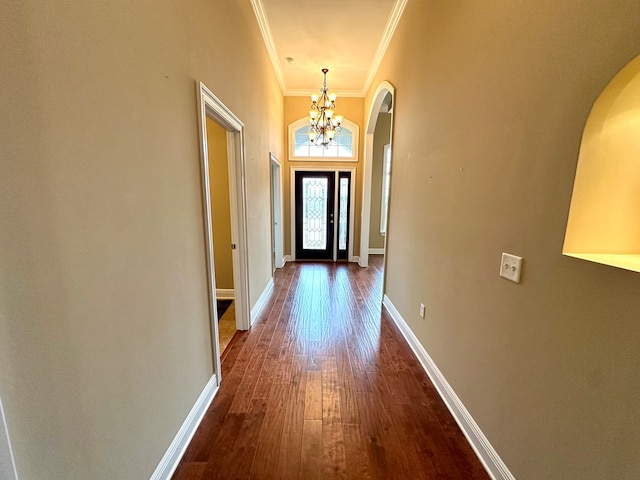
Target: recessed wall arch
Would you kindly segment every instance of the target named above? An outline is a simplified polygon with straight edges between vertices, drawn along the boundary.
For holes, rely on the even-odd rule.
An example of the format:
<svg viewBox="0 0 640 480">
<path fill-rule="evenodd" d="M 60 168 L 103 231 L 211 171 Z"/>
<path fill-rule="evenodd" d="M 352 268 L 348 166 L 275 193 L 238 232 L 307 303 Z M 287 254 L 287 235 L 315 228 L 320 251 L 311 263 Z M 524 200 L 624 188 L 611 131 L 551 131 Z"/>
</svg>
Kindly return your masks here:
<svg viewBox="0 0 640 480">
<path fill-rule="evenodd" d="M 364 144 L 363 167 L 363 173 L 362 212 L 359 265 L 362 267 L 368 267 L 369 233 L 370 227 L 371 207 L 373 148 L 374 134 L 379 112 L 387 95 L 391 94 L 393 104 L 395 104 L 395 88 L 389 81 L 382 81 L 377 87 L 373 97 L 366 123 Z M 391 149 L 393 148 L 393 116 L 391 123 L 390 141 Z"/>
<path fill-rule="evenodd" d="M 640 272 L 640 202 L 637 197 L 640 186 L 640 55 L 618 73 L 605 88 L 596 100 L 587 120 L 582 138 L 563 250 L 564 255 Z"/>
</svg>

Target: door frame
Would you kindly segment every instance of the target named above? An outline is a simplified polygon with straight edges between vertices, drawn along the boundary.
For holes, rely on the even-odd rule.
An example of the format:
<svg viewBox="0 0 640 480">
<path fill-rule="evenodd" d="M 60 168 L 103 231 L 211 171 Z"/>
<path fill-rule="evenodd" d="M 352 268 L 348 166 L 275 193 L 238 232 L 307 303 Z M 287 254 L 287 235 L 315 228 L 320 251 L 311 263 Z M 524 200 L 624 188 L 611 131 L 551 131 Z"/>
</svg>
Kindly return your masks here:
<svg viewBox="0 0 640 480">
<path fill-rule="evenodd" d="M 395 109 L 395 89 L 393 85 L 387 81 L 382 81 L 377 88 L 373 97 L 365 130 L 364 154 L 363 161 L 364 171 L 362 199 L 362 217 L 360 239 L 360 246 L 359 265 L 362 267 L 368 267 L 369 232 L 370 228 L 371 204 L 372 177 L 373 165 L 373 150 L 374 134 L 379 112 L 385 97 L 389 93 L 392 95 L 393 103 L 390 131 L 390 140 L 391 150 L 393 156 L 393 141 Z M 389 228 L 389 224 L 387 222 L 387 231 L 385 237 L 385 266 L 386 264 L 386 250 L 388 242 Z"/>
<path fill-rule="evenodd" d="M 17 480 L 18 477 L 13 452 L 11 445 L 10 437 L 3 407 L 2 399 L 0 397 L 0 474 L 6 475 L 6 480 Z"/>
<path fill-rule="evenodd" d="M 353 248 L 355 200 L 356 167 L 351 167 L 329 166 L 325 167 L 321 166 L 292 166 L 290 169 L 290 216 L 291 256 L 292 261 L 296 261 L 296 240 L 295 229 L 296 225 L 295 212 L 295 175 L 297 171 L 322 172 L 334 173 L 336 178 L 336 186 L 334 194 L 334 214 L 337 209 L 339 188 L 337 188 L 338 182 L 338 172 L 349 172 L 351 175 L 350 193 L 351 205 L 349 216 L 349 236 L 348 261 L 351 262 L 355 261 L 353 254 Z M 338 229 L 334 227 L 334 235 L 332 241 L 334 244 L 333 261 L 337 261 L 337 241 Z"/>
<path fill-rule="evenodd" d="M 271 194 L 271 209 L 272 247 L 272 251 L 275 256 L 275 268 L 282 268 L 284 265 L 284 248 L 283 243 L 284 237 L 283 222 L 284 214 L 283 210 L 282 167 L 281 163 L 277 158 L 274 153 L 270 152 L 270 172 Z"/>
<path fill-rule="evenodd" d="M 211 215 L 208 150 L 206 126 L 206 118 L 211 119 L 227 131 L 227 154 L 229 169 L 229 186 L 232 242 L 236 247 L 233 252 L 234 289 L 236 325 L 239 330 L 247 330 L 250 326 L 250 319 L 246 209 L 244 124 L 201 82 L 196 82 L 198 105 L 198 119 L 200 135 L 200 151 L 203 204 L 207 281 L 214 365 L 214 373 L 219 384 L 221 380 L 221 371 L 217 314 L 213 244 L 213 237 Z"/>
</svg>

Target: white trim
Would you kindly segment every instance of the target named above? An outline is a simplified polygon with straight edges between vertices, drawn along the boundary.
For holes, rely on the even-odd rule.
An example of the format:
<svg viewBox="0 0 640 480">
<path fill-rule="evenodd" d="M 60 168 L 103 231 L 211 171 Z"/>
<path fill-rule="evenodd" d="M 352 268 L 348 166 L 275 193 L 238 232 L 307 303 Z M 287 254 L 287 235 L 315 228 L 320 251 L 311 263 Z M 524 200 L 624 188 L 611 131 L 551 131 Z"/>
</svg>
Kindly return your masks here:
<svg viewBox="0 0 640 480">
<path fill-rule="evenodd" d="M 262 293 L 254 306 L 251 311 L 251 326 L 253 326 L 257 319 L 263 312 L 267 304 L 274 287 L 274 282 L 273 278 L 270 278 Z"/>
<path fill-rule="evenodd" d="M 261 0 L 250 0 L 252 6 L 258 22 L 259 26 L 274 72 L 283 95 L 285 95 L 286 88 L 283 74 L 277 51 L 270 28 L 268 20 Z"/>
<path fill-rule="evenodd" d="M 351 163 L 358 162 L 359 140 L 360 126 L 346 118 L 343 118 L 342 125 L 353 132 L 352 139 L 352 156 L 348 157 L 319 157 L 295 156 L 295 143 L 294 134 L 297 129 L 309 125 L 309 117 L 303 117 L 293 122 L 288 125 L 288 135 L 287 139 L 288 149 L 288 158 L 290 162 L 342 162 Z"/>
<path fill-rule="evenodd" d="M 284 216 L 283 197 L 282 165 L 273 152 L 270 152 L 270 159 L 271 208 L 271 217 L 272 239 L 273 243 L 272 248 L 272 258 L 275 258 L 275 268 L 281 268 L 284 266 L 283 255 L 284 247 L 283 243 L 284 235 L 283 220 Z"/>
<path fill-rule="evenodd" d="M 393 97 L 393 105 L 391 121 L 391 127 L 389 143 L 393 150 L 393 129 L 395 105 L 395 88 L 388 81 L 383 81 L 378 86 L 372 100 L 365 130 L 363 165 L 364 170 L 361 213 L 360 258 L 359 265 L 362 267 L 368 267 L 368 253 L 370 222 L 371 208 L 371 194 L 373 154 L 373 139 L 376 125 L 381 106 L 387 93 L 391 93 Z"/>
<path fill-rule="evenodd" d="M 408 0 L 396 0 L 389 18 L 385 27 L 384 32 L 370 66 L 369 71 L 362 89 L 365 93 L 368 91 L 384 57 L 387 49 L 402 15 Z"/>
<path fill-rule="evenodd" d="M 359 258 L 361 257 L 357 256 L 352 256 L 349 260 L 349 262 L 359 263 Z"/>
<path fill-rule="evenodd" d="M 387 22 L 381 39 L 369 68 L 369 70 L 362 87 L 360 90 L 334 90 L 339 97 L 349 97 L 358 98 L 365 97 L 383 59 L 389 44 L 393 36 L 408 0 L 396 0 L 394 4 Z M 270 28 L 269 22 L 263 5 L 262 0 L 250 0 L 255 15 L 274 71 L 277 81 L 284 96 L 310 96 L 310 90 L 298 89 L 287 89 L 281 63 Z"/>
<path fill-rule="evenodd" d="M 385 249 L 383 248 L 370 248 L 368 249 L 368 253 L 369 255 L 378 254 L 383 254 L 385 253 Z"/>
<path fill-rule="evenodd" d="M 205 231 L 205 246 L 213 356 L 214 360 L 214 373 L 219 383 L 221 379 L 221 371 L 217 314 L 212 224 L 211 219 L 211 200 L 209 178 L 209 167 L 206 122 L 208 117 L 227 131 L 227 151 L 229 170 L 229 188 L 232 242 L 237 246 L 232 251 L 234 280 L 236 325 L 239 330 L 248 330 L 250 322 L 248 266 L 247 225 L 245 175 L 244 124 L 201 82 L 196 82 L 198 105 L 198 120 L 200 133 L 203 211 Z"/>
<path fill-rule="evenodd" d="M 184 421 L 164 455 L 149 480 L 169 480 L 176 469 L 190 442 L 219 388 L 216 376 L 212 375 Z"/>
<path fill-rule="evenodd" d="M 7 480 L 17 480 L 18 476 L 11 444 L 5 415 L 1 398 L 0 399 L 0 424 L 2 428 L 0 428 L 0 478 L 4 478 Z"/>
<path fill-rule="evenodd" d="M 396 0 L 393 6 L 384 31 L 377 48 L 364 81 L 362 89 L 358 90 L 336 90 L 336 94 L 340 97 L 353 97 L 357 98 L 366 96 L 383 59 L 392 38 L 406 6 L 408 0 Z M 306 97 L 310 95 L 310 91 L 301 89 L 288 89 L 284 88 L 284 96 L 302 96 Z M 251 0 L 255 2 L 260 0 Z"/>
<path fill-rule="evenodd" d="M 288 257 L 288 261 L 295 261 L 296 245 L 296 241 L 295 228 L 296 224 L 295 213 L 295 174 L 297 171 L 324 172 L 331 172 L 335 173 L 336 183 L 336 190 L 337 192 L 338 172 L 349 172 L 351 175 L 350 185 L 351 189 L 350 194 L 349 235 L 348 262 L 359 262 L 359 257 L 353 256 L 353 242 L 355 227 L 355 197 L 356 175 L 356 167 L 349 167 L 329 166 L 325 167 L 319 166 L 290 166 L 290 221 L 291 229 L 290 233 L 291 239 L 291 253 Z M 335 247 L 337 240 L 337 227 L 334 230 L 334 256 L 333 261 L 336 261 L 337 255 L 337 248 Z M 337 211 L 337 201 L 334 210 Z"/>
<path fill-rule="evenodd" d="M 234 299 L 235 295 L 235 291 L 232 289 L 216 289 L 216 298 L 219 299 Z"/>
<path fill-rule="evenodd" d="M 396 324 L 439 393 L 442 399 L 461 429 L 479 459 L 491 477 L 495 480 L 516 480 L 502 460 L 453 389 L 394 305 L 385 293 L 383 304 Z"/>
<path fill-rule="evenodd" d="M 283 258 L 283 265 L 289 262 L 293 261 L 292 256 L 290 255 L 285 255 Z"/>
</svg>

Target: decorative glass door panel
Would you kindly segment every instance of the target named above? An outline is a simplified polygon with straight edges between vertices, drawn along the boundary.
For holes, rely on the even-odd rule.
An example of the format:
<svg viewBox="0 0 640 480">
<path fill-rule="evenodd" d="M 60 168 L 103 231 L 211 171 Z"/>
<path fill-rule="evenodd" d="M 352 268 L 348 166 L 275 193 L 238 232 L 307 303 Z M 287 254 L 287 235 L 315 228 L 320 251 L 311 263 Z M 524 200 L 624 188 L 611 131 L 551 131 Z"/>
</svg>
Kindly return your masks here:
<svg viewBox="0 0 640 480">
<path fill-rule="evenodd" d="M 322 259 L 333 260 L 334 234 L 335 172 L 304 172 L 296 171 L 295 175 L 296 259 Z"/>
<path fill-rule="evenodd" d="M 348 260 L 349 233 L 350 203 L 351 179 L 351 174 L 348 172 L 341 172 L 337 175 L 339 180 L 338 187 L 338 242 L 337 259 Z"/>
<path fill-rule="evenodd" d="M 308 250 L 325 250 L 327 247 L 327 220 L 328 216 L 327 207 L 327 201 L 329 186 L 328 178 L 312 178 L 302 177 L 302 209 L 303 249 Z"/>
</svg>

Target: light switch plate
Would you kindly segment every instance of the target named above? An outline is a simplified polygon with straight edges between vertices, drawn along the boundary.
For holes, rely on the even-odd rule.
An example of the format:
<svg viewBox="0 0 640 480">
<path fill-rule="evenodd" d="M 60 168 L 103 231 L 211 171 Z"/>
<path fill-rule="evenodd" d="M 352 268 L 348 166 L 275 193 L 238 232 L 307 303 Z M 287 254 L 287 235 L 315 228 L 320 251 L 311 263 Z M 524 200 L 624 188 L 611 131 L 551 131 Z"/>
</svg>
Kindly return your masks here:
<svg viewBox="0 0 640 480">
<path fill-rule="evenodd" d="M 522 258 L 511 254 L 506 253 L 502 253 L 502 256 L 500 270 L 500 276 L 506 279 L 516 283 L 520 283 L 520 279 L 522 266 Z"/>
</svg>

